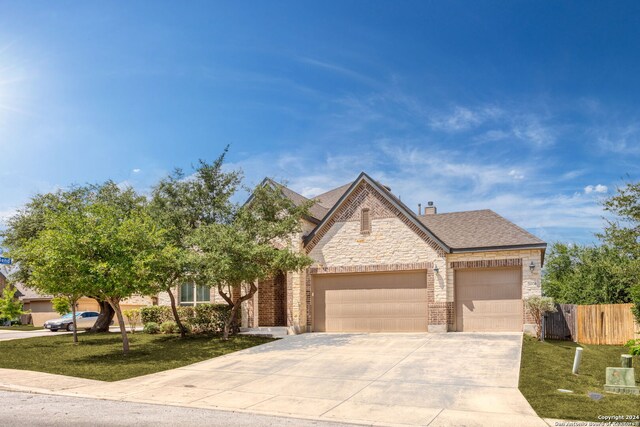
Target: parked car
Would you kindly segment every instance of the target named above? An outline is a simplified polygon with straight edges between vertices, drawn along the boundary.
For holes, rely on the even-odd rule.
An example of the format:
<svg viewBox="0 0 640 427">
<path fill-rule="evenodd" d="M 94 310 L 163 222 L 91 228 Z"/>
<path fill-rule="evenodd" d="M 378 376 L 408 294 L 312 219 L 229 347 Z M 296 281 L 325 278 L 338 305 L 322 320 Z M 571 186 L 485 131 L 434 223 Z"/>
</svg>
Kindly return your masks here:
<svg viewBox="0 0 640 427">
<path fill-rule="evenodd" d="M 73 321 L 72 313 L 68 313 L 59 318 L 49 320 L 44 323 L 44 328 L 52 331 L 52 333 L 61 329 L 69 331 L 73 331 L 74 326 Z M 90 329 L 95 323 L 100 313 L 89 311 L 84 312 L 76 312 L 76 323 L 78 329 Z"/>
</svg>

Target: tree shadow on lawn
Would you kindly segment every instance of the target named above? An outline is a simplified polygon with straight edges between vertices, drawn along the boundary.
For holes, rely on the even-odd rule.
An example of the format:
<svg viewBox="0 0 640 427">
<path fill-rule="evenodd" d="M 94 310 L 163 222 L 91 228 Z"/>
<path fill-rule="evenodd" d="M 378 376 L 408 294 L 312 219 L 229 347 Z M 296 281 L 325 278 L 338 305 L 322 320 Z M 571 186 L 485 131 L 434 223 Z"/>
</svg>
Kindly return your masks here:
<svg viewBox="0 0 640 427">
<path fill-rule="evenodd" d="M 74 358 L 77 363 L 111 366 L 115 363 L 122 365 L 132 365 L 143 362 L 148 363 L 152 362 L 169 364 L 169 366 L 161 369 L 150 369 L 153 371 L 171 369 L 173 364 L 177 367 L 183 366 L 269 342 L 272 339 L 249 337 L 233 337 L 226 341 L 222 341 L 218 335 L 192 335 L 182 338 L 175 335 L 157 335 L 147 336 L 134 334 L 129 336 L 130 344 L 130 350 L 127 355 L 123 355 L 121 338 L 117 336 L 95 340 L 89 340 L 82 342 L 81 346 L 94 347 L 106 347 L 102 352 L 87 354 Z"/>
</svg>

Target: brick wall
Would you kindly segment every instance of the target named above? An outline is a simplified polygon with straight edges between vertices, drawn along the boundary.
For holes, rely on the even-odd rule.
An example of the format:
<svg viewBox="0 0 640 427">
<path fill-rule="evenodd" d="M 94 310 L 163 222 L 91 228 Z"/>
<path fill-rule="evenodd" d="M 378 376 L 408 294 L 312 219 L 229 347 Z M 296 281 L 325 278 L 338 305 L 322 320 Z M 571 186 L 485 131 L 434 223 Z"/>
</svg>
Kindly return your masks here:
<svg viewBox="0 0 640 427">
<path fill-rule="evenodd" d="M 259 282 L 258 287 L 258 322 L 259 326 L 283 326 L 287 325 L 285 316 L 286 298 L 286 290 L 287 282 L 285 274 L 280 274 L 273 278 Z"/>
</svg>

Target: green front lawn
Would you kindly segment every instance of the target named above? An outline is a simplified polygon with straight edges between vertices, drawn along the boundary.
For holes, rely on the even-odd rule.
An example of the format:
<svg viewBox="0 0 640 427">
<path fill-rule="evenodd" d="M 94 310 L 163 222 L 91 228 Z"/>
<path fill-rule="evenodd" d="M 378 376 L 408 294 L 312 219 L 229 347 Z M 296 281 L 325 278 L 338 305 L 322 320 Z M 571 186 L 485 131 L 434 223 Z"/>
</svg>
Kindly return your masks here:
<svg viewBox="0 0 640 427">
<path fill-rule="evenodd" d="M 45 328 L 41 327 L 36 327 L 32 325 L 15 325 L 11 326 L 0 326 L 0 330 L 7 330 L 24 331 L 41 330 Z"/>
<path fill-rule="evenodd" d="M 552 341 L 540 342 L 533 338 L 525 335 L 523 345 L 519 388 L 539 416 L 546 418 L 573 419 L 587 421 L 598 421 L 598 415 L 640 415 L 640 396 L 612 394 L 604 392 L 605 368 L 620 366 L 620 355 L 629 353 L 626 348 L 619 346 L 580 345 L 576 343 L 564 341 Z M 584 347 L 579 375 L 572 375 L 572 367 L 576 346 Z M 636 372 L 636 382 L 640 381 L 640 358 L 633 358 Z M 588 397 L 587 392 L 595 392 L 605 395 L 600 401 L 595 401 Z M 561 393 L 557 389 L 571 389 L 574 393 Z"/>
<path fill-rule="evenodd" d="M 181 339 L 174 335 L 152 335 L 141 333 L 129 334 L 130 344 L 130 353 L 123 357 L 120 333 L 88 334 L 79 334 L 80 342 L 77 346 L 73 344 L 71 335 L 57 335 L 8 341 L 1 342 L 0 368 L 23 369 L 107 381 L 115 381 L 180 367 L 272 341 L 272 338 L 244 336 L 235 336 L 224 342 L 217 336 L 196 335 Z"/>
</svg>

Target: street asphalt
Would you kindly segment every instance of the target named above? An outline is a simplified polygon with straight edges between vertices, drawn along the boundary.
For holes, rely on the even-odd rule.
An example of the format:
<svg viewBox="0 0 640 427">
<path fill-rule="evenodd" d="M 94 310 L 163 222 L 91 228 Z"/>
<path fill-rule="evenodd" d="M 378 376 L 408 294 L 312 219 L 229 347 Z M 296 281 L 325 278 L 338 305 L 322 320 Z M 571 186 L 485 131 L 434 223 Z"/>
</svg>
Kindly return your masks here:
<svg viewBox="0 0 640 427">
<path fill-rule="evenodd" d="M 70 425 L 77 426 L 229 426 L 261 427 L 266 426 L 318 427 L 347 426 L 347 424 L 280 417 L 225 411 L 125 402 L 90 399 L 73 397 L 0 391 L 0 423 L 3 427 L 24 426 L 40 426 L 65 427 Z"/>
</svg>

